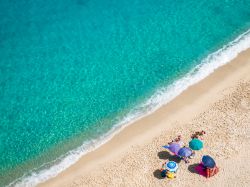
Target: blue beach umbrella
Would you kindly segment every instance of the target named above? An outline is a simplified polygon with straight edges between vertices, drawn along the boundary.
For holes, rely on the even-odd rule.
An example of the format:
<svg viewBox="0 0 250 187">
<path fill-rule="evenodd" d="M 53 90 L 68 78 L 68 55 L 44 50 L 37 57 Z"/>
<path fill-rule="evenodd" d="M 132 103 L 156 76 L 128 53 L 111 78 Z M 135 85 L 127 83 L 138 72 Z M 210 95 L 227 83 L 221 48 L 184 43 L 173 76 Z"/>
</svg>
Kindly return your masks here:
<svg viewBox="0 0 250 187">
<path fill-rule="evenodd" d="M 166 169 L 171 172 L 176 172 L 178 168 L 178 164 L 177 163 L 173 161 L 168 161 L 170 162 L 166 163 Z"/>
<path fill-rule="evenodd" d="M 211 157 L 207 155 L 204 155 L 202 158 L 202 162 L 204 166 L 210 168 L 214 168 L 216 164 L 215 163 L 214 159 Z"/>
<path fill-rule="evenodd" d="M 187 157 L 191 156 L 192 152 L 192 150 L 191 149 L 187 147 L 185 147 L 181 148 L 178 152 L 178 156 L 183 157 Z"/>
<path fill-rule="evenodd" d="M 180 148 L 180 144 L 176 143 L 172 143 L 169 145 L 162 146 L 162 147 L 167 149 L 172 152 L 172 153 L 177 154 L 181 147 Z"/>
<path fill-rule="evenodd" d="M 203 147 L 203 142 L 200 140 L 196 138 L 192 139 L 189 143 L 189 147 L 193 150 L 201 150 Z"/>
</svg>

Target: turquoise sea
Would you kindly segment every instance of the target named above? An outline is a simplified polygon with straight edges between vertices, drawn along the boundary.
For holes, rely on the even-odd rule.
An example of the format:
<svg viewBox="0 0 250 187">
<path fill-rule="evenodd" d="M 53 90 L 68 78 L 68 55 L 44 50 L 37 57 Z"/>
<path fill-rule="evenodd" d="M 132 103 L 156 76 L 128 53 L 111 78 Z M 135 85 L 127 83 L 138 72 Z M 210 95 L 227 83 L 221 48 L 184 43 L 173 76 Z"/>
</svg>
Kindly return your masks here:
<svg viewBox="0 0 250 187">
<path fill-rule="evenodd" d="M 208 75 L 216 68 L 226 63 L 240 52 L 250 46 L 250 0 L 113 0 L 0 0 L 0 7 L 0 182 L 0 186 L 19 186 L 34 185 L 50 178 L 74 163 L 80 156 L 105 142 L 124 125 L 138 118 L 151 112 L 177 95 L 187 87 Z"/>
</svg>

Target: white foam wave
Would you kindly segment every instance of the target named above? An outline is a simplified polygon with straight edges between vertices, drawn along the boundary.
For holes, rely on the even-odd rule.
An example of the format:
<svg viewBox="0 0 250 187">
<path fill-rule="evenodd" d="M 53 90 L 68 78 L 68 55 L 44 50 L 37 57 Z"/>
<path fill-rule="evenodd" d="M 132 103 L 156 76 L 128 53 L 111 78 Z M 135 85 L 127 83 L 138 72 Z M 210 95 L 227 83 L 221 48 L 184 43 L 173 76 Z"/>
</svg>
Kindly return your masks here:
<svg viewBox="0 0 250 187">
<path fill-rule="evenodd" d="M 220 67 L 231 61 L 233 59 L 241 52 L 249 48 L 250 48 L 250 29 L 234 40 L 217 51 L 211 54 L 206 58 L 197 66 L 182 78 L 176 81 L 171 85 L 165 88 L 159 90 L 143 104 L 138 107 L 130 112 L 121 122 L 115 125 L 109 132 L 98 139 L 92 141 L 86 142 L 81 146 L 74 150 L 70 151 L 65 155 L 57 159 L 50 168 L 42 169 L 37 169 L 33 171 L 31 175 L 25 175 L 9 184 L 8 186 L 34 186 L 38 184 L 56 176 L 63 171 L 76 162 L 84 155 L 89 152 L 94 150 L 102 145 L 111 139 L 114 135 L 118 133 L 125 127 L 137 120 L 153 112 L 173 99 L 180 94 L 190 86 L 198 82 L 206 77 Z"/>
</svg>

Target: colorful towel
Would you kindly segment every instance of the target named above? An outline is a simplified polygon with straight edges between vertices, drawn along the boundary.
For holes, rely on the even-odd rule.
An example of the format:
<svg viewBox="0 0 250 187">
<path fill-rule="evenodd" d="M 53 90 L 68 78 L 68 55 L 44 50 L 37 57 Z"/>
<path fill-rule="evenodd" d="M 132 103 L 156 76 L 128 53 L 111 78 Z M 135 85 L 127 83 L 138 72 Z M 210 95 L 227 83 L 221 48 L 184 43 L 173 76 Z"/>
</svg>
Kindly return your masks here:
<svg viewBox="0 0 250 187">
<path fill-rule="evenodd" d="M 206 173 L 202 164 L 199 164 L 199 165 L 195 167 L 195 170 L 201 175 L 205 177 L 206 177 Z"/>
<path fill-rule="evenodd" d="M 199 164 L 199 165 L 195 167 L 195 170 L 201 175 L 207 178 L 211 177 L 215 175 L 219 172 L 219 168 L 216 166 L 213 168 L 203 168 L 205 167 L 201 164 Z"/>
</svg>

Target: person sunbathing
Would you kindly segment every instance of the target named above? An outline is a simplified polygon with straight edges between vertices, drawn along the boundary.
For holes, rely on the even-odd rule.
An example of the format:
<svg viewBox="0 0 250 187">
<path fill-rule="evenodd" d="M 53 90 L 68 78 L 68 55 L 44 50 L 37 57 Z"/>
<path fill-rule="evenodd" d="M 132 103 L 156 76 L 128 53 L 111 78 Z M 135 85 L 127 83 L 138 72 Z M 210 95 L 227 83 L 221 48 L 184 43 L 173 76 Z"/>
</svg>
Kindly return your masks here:
<svg viewBox="0 0 250 187">
<path fill-rule="evenodd" d="M 194 139 L 195 138 L 203 140 L 203 137 L 202 136 L 206 134 L 205 131 L 201 130 L 203 131 L 198 131 L 191 135 L 191 138 Z"/>
<path fill-rule="evenodd" d="M 178 135 L 176 139 L 175 137 L 175 142 L 179 142 L 181 139 L 182 138 L 181 135 Z"/>
<path fill-rule="evenodd" d="M 174 139 L 170 142 L 167 143 L 169 144 L 174 143 L 174 142 L 178 143 L 181 139 L 181 135 L 178 135 L 180 136 L 176 136 L 178 137 Z"/>
<path fill-rule="evenodd" d="M 168 142 L 169 145 L 175 142 L 174 141 L 173 139 L 171 142 Z"/>
<path fill-rule="evenodd" d="M 202 136 L 206 134 L 206 132 L 202 130 L 203 131 L 197 133 L 199 134 L 197 135 Z"/>
<path fill-rule="evenodd" d="M 195 156 L 195 151 L 192 151 L 192 154 L 188 157 L 191 159 L 193 159 Z"/>
<path fill-rule="evenodd" d="M 184 146 L 184 142 L 180 139 L 182 139 L 181 135 L 178 135 L 177 138 L 174 139 L 170 142 L 168 142 L 169 145 L 173 143 L 177 143 L 180 144 L 181 148 L 182 147 Z"/>
<path fill-rule="evenodd" d="M 186 164 L 191 162 L 189 160 L 187 157 L 183 157 L 183 161 L 184 160 Z"/>
</svg>

